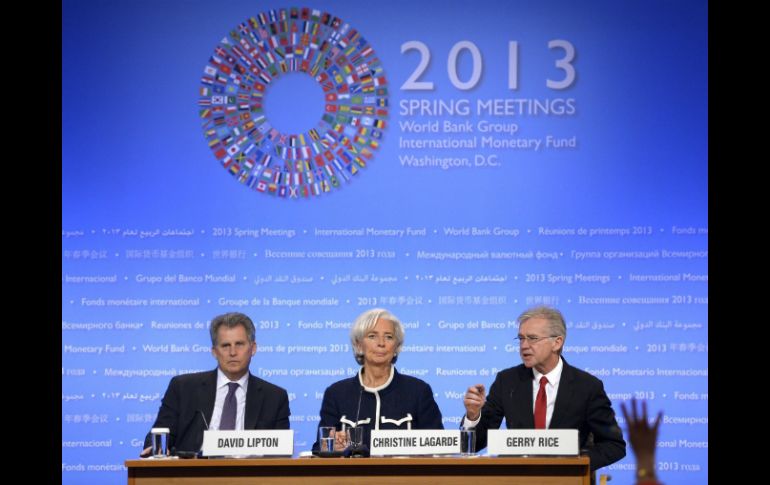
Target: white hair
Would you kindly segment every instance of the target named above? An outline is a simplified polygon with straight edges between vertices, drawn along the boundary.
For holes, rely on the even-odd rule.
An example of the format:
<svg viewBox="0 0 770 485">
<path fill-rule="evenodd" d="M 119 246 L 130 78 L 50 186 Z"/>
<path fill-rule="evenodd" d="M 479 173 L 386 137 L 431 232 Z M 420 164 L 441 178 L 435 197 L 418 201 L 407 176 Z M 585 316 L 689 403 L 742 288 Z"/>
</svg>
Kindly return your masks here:
<svg viewBox="0 0 770 485">
<path fill-rule="evenodd" d="M 362 365 L 364 361 L 364 354 L 359 350 L 361 342 L 366 334 L 373 328 L 380 319 L 389 321 L 393 323 L 396 345 L 395 351 L 392 363 L 396 362 L 398 354 L 402 347 L 405 335 L 403 327 L 398 318 L 387 310 L 379 308 L 375 308 L 366 311 L 357 317 L 350 331 L 350 339 L 352 344 L 354 356 L 358 364 Z"/>
</svg>

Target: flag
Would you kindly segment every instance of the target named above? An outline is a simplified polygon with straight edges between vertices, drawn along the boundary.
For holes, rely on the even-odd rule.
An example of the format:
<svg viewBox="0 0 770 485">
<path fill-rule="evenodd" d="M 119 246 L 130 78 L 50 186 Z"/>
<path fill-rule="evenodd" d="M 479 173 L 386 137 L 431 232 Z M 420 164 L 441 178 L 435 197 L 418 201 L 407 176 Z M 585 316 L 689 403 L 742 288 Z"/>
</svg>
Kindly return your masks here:
<svg viewBox="0 0 770 485">
<path fill-rule="evenodd" d="M 237 25 L 216 45 L 204 70 L 199 87 L 199 114 L 206 140 L 218 161 L 242 183 L 257 191 L 292 198 L 314 196 L 340 186 L 342 181 L 350 181 L 379 147 L 388 114 L 387 81 L 382 64 L 363 35 L 349 24 L 329 13 L 304 7 L 287 7 L 265 10 Z M 271 125 L 264 112 L 263 101 L 267 88 L 277 77 L 290 72 L 305 72 L 318 82 L 324 93 L 324 110 L 317 125 L 301 133 L 283 133 Z"/>
</svg>

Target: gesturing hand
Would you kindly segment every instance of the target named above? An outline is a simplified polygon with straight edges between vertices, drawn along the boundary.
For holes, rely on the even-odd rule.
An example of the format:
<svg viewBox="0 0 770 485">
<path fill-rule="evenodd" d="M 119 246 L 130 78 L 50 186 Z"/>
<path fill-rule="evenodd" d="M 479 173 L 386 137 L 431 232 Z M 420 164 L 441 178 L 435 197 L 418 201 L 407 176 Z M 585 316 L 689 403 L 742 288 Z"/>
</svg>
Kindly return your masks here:
<svg viewBox="0 0 770 485">
<path fill-rule="evenodd" d="M 468 388 L 464 396 L 463 402 L 466 410 L 466 416 L 469 421 L 474 421 L 480 418 L 481 409 L 485 402 L 485 388 L 483 384 L 477 384 Z"/>
</svg>

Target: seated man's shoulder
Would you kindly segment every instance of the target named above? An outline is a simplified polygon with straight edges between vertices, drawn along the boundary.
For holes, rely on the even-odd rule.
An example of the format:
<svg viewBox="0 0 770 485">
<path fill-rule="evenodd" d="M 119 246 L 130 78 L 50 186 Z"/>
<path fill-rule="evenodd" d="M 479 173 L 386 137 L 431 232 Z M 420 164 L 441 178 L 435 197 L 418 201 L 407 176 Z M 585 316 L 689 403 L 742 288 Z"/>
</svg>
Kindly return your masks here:
<svg viewBox="0 0 770 485">
<path fill-rule="evenodd" d="M 188 384 L 197 383 L 208 378 L 215 377 L 214 371 L 200 371 L 202 372 L 197 372 L 181 374 L 176 376 L 172 378 L 172 382 L 176 382 L 180 384 Z"/>
<path fill-rule="evenodd" d="M 570 366 L 571 372 L 573 372 L 576 379 L 581 380 L 594 385 L 600 385 L 602 381 L 597 377 L 590 373 L 580 369 L 576 367 Z"/>
<path fill-rule="evenodd" d="M 523 375 L 523 374 L 530 375 L 531 371 L 522 364 L 519 365 L 500 370 L 496 375 L 496 379 L 514 378 Z"/>
<path fill-rule="evenodd" d="M 261 386 L 263 390 L 270 392 L 277 393 L 287 393 L 286 389 L 279 386 L 270 382 L 260 378 L 252 375 L 251 380 L 252 382 L 256 382 Z"/>
</svg>

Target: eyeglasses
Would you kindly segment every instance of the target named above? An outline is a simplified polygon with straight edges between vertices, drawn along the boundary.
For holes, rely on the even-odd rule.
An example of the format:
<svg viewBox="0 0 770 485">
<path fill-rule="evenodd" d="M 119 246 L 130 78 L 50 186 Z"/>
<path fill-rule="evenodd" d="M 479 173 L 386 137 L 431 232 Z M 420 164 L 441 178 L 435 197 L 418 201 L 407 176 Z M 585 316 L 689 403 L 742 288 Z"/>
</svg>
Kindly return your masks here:
<svg viewBox="0 0 770 485">
<path fill-rule="evenodd" d="M 549 336 L 545 336 L 543 337 L 537 336 L 518 336 L 514 338 L 521 343 L 524 341 L 528 341 L 531 344 L 535 344 L 541 340 L 544 339 L 549 338 L 553 338 L 560 337 L 557 335 L 553 335 Z"/>
</svg>

